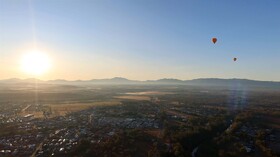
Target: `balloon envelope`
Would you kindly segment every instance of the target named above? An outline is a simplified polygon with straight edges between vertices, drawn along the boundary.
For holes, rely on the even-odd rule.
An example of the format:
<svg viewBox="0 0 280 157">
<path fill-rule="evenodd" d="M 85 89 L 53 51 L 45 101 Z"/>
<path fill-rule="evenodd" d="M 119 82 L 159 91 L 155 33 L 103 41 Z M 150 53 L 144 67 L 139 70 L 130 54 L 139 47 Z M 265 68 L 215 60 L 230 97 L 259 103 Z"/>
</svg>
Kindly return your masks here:
<svg viewBox="0 0 280 157">
<path fill-rule="evenodd" d="M 217 38 L 212 38 L 212 42 L 215 44 L 217 42 Z"/>
<path fill-rule="evenodd" d="M 237 61 L 237 58 L 233 58 L 234 61 Z"/>
</svg>

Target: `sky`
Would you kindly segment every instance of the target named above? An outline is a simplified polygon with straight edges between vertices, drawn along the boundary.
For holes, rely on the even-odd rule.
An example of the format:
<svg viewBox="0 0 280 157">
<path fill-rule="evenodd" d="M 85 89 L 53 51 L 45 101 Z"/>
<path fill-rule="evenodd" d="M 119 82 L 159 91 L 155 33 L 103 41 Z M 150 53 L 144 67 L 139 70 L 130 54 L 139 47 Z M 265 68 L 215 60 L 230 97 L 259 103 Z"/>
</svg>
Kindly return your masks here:
<svg viewBox="0 0 280 157">
<path fill-rule="evenodd" d="M 20 71 L 20 60 L 27 53 L 35 49 L 43 52 L 49 56 L 52 66 L 47 72 L 37 77 L 44 80 L 54 79 L 83 80 L 103 78 L 122 77 L 137 80 L 150 80 L 164 78 L 174 78 L 186 80 L 198 78 L 242 78 L 258 80 L 280 81 L 280 0 L 171 0 L 0 0 L 0 79 L 15 78 L 30 78 L 35 76 Z M 218 39 L 216 44 L 211 43 L 212 36 Z M 232 61 L 234 57 L 238 58 L 237 62 Z"/>
</svg>

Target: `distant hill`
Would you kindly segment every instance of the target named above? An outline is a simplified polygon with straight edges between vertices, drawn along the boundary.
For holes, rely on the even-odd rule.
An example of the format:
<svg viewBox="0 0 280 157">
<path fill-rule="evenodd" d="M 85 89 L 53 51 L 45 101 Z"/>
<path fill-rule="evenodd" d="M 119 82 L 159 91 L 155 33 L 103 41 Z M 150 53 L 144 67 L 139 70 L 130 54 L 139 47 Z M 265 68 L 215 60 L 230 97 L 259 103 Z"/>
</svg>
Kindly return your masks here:
<svg viewBox="0 0 280 157">
<path fill-rule="evenodd" d="M 184 84 L 184 81 L 182 80 L 169 78 L 166 78 L 157 80 L 152 80 L 144 81 L 147 83 L 164 84 Z"/>
<path fill-rule="evenodd" d="M 113 77 L 115 78 L 107 79 L 93 79 L 85 82 L 93 83 L 94 85 L 94 83 L 103 84 L 136 84 L 141 82 L 139 81 L 129 80 L 125 78 L 119 77 Z"/>
<path fill-rule="evenodd" d="M 254 86 L 263 87 L 271 87 L 280 88 L 280 82 L 266 81 L 260 81 L 244 79 L 227 79 L 209 78 L 205 78 L 203 79 L 199 79 L 189 80 L 183 81 L 186 83 L 184 84 L 192 85 L 209 86 L 230 86 L 235 85 L 250 87 Z"/>
<path fill-rule="evenodd" d="M 0 80 L 0 85 L 1 83 L 10 84 L 19 84 L 29 83 L 27 84 L 38 82 L 36 83 L 54 84 L 75 85 L 106 84 L 133 84 L 146 85 L 144 84 L 150 85 L 148 84 L 154 85 L 152 84 L 159 85 L 182 85 L 203 86 L 232 86 L 232 85 L 236 86 L 236 85 L 240 86 L 249 87 L 260 87 L 279 88 L 280 90 L 280 82 L 266 81 L 260 81 L 244 79 L 229 79 L 209 78 L 205 78 L 189 80 L 181 80 L 177 79 L 167 78 L 156 80 L 139 81 L 135 80 L 130 80 L 125 78 L 119 77 L 114 77 L 116 78 L 100 79 L 84 80 L 80 80 L 70 81 L 61 79 L 45 81 L 40 80 L 32 78 L 28 79 L 19 79 L 15 78 L 3 80 Z"/>
</svg>

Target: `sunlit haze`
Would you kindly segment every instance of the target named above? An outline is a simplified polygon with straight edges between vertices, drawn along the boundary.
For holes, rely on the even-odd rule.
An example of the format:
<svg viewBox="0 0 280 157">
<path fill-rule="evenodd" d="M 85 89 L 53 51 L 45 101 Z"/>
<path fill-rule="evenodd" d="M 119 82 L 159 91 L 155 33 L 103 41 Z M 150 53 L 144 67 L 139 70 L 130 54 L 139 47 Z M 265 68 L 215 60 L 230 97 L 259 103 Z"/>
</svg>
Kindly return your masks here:
<svg viewBox="0 0 280 157">
<path fill-rule="evenodd" d="M 276 0 L 267 1 L 263 0 L 239 0 L 231 1 L 213 0 L 209 1 L 187 0 L 170 1 L 166 0 L 94 0 L 88 1 L 66 0 L 26 0 L 22 1 L 0 0 L 0 79 L 13 78 L 28 78 L 35 77 L 46 80 L 53 79 L 67 79 L 67 80 L 121 77 L 138 80 L 147 80 L 165 78 L 189 79 L 200 78 L 244 78 L 258 80 L 269 80 L 280 81 L 279 67 L 280 49 L 280 8 L 280 1 Z M 27 52 L 35 49 L 40 51 L 48 57 L 33 55 L 29 56 Z M 219 40 L 214 45 L 211 40 L 214 36 Z M 236 57 L 237 61 L 232 60 Z"/>
<path fill-rule="evenodd" d="M 280 0 L 0 0 L 0 157 L 280 157 L 280 4 Z"/>
</svg>

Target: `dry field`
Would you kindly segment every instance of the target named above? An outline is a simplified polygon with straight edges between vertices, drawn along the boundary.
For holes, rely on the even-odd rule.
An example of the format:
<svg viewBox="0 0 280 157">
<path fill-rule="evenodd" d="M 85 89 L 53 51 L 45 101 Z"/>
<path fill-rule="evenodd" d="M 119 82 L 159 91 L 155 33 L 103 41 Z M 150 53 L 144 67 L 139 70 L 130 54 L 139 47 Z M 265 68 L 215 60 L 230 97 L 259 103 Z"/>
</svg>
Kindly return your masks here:
<svg viewBox="0 0 280 157">
<path fill-rule="evenodd" d="M 135 100 L 141 100 L 139 101 L 143 100 L 150 101 L 151 99 L 150 95 L 151 96 L 156 95 L 161 95 L 172 94 L 171 92 L 167 92 L 153 91 L 147 91 L 143 92 L 133 92 L 125 93 L 126 95 L 119 96 L 113 97 L 119 99 Z"/>
<path fill-rule="evenodd" d="M 48 105 L 51 109 L 53 116 L 63 116 L 67 114 L 68 113 L 75 112 L 83 110 L 88 109 L 95 106 L 109 106 L 122 104 L 118 101 L 103 101 L 101 102 L 83 103 L 76 103 L 58 104 L 54 104 Z"/>
<path fill-rule="evenodd" d="M 42 106 L 42 108 L 46 111 L 51 111 L 51 113 L 50 117 L 63 116 L 64 116 L 68 113 L 75 112 L 83 110 L 88 109 L 95 106 L 107 106 L 118 105 L 122 103 L 118 101 L 100 101 L 100 102 L 82 103 L 71 103 L 55 104 L 51 104 Z M 44 118 L 43 111 L 37 111 L 31 106 L 27 108 L 29 109 L 25 109 L 18 115 L 24 116 L 28 114 L 33 114 L 35 118 Z"/>
<path fill-rule="evenodd" d="M 126 93 L 124 94 L 131 95 L 161 95 L 172 94 L 174 94 L 170 92 L 166 92 L 154 91 L 146 91 L 144 92 L 134 92 Z"/>
<path fill-rule="evenodd" d="M 133 95 L 129 96 L 117 96 L 113 98 L 121 99 L 136 100 L 144 100 L 148 101 L 152 99 L 148 96 L 142 96 Z"/>
</svg>

